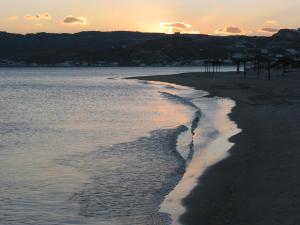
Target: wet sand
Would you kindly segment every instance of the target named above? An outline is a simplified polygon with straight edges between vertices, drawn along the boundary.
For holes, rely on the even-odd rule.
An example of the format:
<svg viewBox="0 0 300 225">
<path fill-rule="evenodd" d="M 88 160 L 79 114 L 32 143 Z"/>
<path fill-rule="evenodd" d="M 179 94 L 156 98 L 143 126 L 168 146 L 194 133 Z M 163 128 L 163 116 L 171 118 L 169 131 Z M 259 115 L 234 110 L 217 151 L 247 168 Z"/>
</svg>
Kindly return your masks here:
<svg viewBox="0 0 300 225">
<path fill-rule="evenodd" d="M 211 95 L 230 98 L 236 101 L 236 105 L 230 117 L 243 131 L 229 140 L 236 144 L 231 148 L 229 157 L 211 167 L 199 178 L 198 185 L 183 202 L 188 211 L 181 218 L 182 223 L 188 225 L 300 225 L 300 72 L 288 73 L 284 78 L 279 72 L 269 81 L 266 74 L 262 75 L 259 81 L 254 74 L 248 74 L 246 79 L 235 73 L 217 73 L 213 77 L 203 73 L 189 73 L 177 75 L 141 77 L 139 79 L 174 83 L 208 91 Z"/>
</svg>

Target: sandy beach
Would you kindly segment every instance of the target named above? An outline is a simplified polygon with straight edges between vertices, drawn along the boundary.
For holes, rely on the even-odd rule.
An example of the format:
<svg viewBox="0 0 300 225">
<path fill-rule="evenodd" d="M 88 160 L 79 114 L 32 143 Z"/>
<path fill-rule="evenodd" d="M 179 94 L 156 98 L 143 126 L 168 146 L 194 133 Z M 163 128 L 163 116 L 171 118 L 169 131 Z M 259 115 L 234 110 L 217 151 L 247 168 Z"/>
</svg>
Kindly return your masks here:
<svg viewBox="0 0 300 225">
<path fill-rule="evenodd" d="M 137 79 L 167 82 L 188 86 L 207 91 L 214 96 L 226 97 L 233 99 L 237 105 L 229 116 L 243 131 L 229 140 L 235 144 L 230 151 L 230 157 L 209 168 L 203 176 L 199 178 L 198 185 L 184 201 L 187 211 L 181 218 L 182 223 L 188 225 L 295 225 L 300 224 L 300 114 L 300 72 L 293 72 L 283 76 L 279 73 L 272 76 L 271 81 L 267 80 L 267 75 L 263 74 L 258 81 L 255 74 L 248 74 L 245 79 L 242 74 L 230 73 L 217 73 L 213 76 L 203 73 L 189 73 L 177 75 L 142 77 Z"/>
</svg>

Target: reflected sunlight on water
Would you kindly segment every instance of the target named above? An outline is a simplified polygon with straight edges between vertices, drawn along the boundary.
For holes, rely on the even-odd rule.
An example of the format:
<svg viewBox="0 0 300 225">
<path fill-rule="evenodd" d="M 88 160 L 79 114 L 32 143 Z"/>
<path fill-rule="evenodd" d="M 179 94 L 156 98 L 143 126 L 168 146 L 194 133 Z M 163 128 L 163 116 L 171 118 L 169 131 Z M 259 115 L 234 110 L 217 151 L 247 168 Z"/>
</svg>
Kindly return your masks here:
<svg viewBox="0 0 300 225">
<path fill-rule="evenodd" d="M 173 73 L 176 69 L 132 69 L 49 69 L 0 69 L 0 177 L 0 223 L 7 225 L 33 224 L 37 225 L 70 224 L 146 224 L 165 224 L 169 219 L 166 215 L 158 212 L 158 208 L 164 197 L 180 179 L 183 173 L 190 150 L 191 134 L 191 123 L 196 109 L 190 102 L 190 98 L 196 91 L 187 88 L 129 80 L 119 79 L 129 75 L 147 75 L 158 73 Z M 109 76 L 115 79 L 105 79 Z"/>
</svg>

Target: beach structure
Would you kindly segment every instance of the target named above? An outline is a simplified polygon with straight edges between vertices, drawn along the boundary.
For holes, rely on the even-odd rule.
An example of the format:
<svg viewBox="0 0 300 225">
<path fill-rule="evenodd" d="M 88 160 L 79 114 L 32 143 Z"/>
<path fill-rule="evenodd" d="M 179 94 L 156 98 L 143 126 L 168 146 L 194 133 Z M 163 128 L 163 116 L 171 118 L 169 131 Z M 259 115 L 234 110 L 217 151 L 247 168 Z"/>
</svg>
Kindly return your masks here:
<svg viewBox="0 0 300 225">
<path fill-rule="evenodd" d="M 271 77 L 271 69 L 272 59 L 269 55 L 265 54 L 259 54 L 261 55 L 257 55 L 252 58 L 254 72 L 256 73 L 257 79 L 260 79 L 261 73 L 265 71 L 263 70 L 267 70 L 268 72 L 268 78 L 270 81 Z"/>
<path fill-rule="evenodd" d="M 300 59 L 298 60 L 294 59 L 299 55 L 295 54 L 290 54 L 296 52 L 291 49 L 284 54 L 280 54 L 271 50 L 267 48 L 261 48 L 256 46 L 248 48 L 244 46 L 243 48 L 237 49 L 237 51 L 231 55 L 230 61 L 236 66 L 236 73 L 241 74 L 246 78 L 248 71 L 252 70 L 251 74 L 258 79 L 261 79 L 262 74 L 266 75 L 268 80 L 271 80 L 272 70 L 282 70 L 282 75 L 286 75 L 288 69 L 296 66 L 300 64 Z M 209 75 L 213 75 L 221 70 L 221 66 L 225 61 L 217 59 L 209 59 L 204 62 L 205 72 L 209 74 Z"/>
<path fill-rule="evenodd" d="M 205 61 L 204 62 L 205 72 L 213 75 L 217 72 L 221 72 L 221 68 L 222 62 L 221 60 L 207 60 Z"/>
<path fill-rule="evenodd" d="M 247 56 L 243 53 L 236 53 L 232 55 L 232 61 L 236 64 L 237 68 L 236 72 L 239 73 L 240 73 L 242 65 L 243 65 L 244 69 L 243 70 L 244 77 L 246 77 L 247 69 L 247 64 L 248 60 Z"/>
<path fill-rule="evenodd" d="M 290 58 L 283 58 L 278 60 L 274 63 L 274 67 L 281 67 L 282 69 L 282 75 L 285 76 L 289 67 L 290 67 L 300 61 L 298 61 L 298 60 Z"/>
</svg>

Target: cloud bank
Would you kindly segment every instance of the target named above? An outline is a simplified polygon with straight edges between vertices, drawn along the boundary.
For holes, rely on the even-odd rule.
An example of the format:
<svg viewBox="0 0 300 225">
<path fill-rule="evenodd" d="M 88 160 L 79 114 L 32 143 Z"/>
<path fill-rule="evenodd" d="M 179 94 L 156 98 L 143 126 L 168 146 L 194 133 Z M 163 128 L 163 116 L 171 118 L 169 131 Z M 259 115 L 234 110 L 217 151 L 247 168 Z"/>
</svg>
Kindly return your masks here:
<svg viewBox="0 0 300 225">
<path fill-rule="evenodd" d="M 170 34 L 179 32 L 182 33 L 199 34 L 199 31 L 194 30 L 190 29 L 193 27 L 191 25 L 183 22 L 172 22 L 168 23 L 162 22 L 164 23 L 160 23 L 160 26 L 164 31 L 165 32 Z"/>
<path fill-rule="evenodd" d="M 67 16 L 63 19 L 63 22 L 62 23 L 66 25 L 86 25 L 88 24 L 87 19 L 88 18 L 83 17 Z"/>
<path fill-rule="evenodd" d="M 259 31 L 267 33 L 275 33 L 279 31 L 280 30 L 276 28 L 264 27 L 266 28 L 261 28 Z"/>
<path fill-rule="evenodd" d="M 49 13 L 40 13 L 42 14 L 32 15 L 27 15 L 26 14 L 25 19 L 30 20 L 43 20 L 41 19 L 46 20 L 51 20 L 52 18 Z"/>
<path fill-rule="evenodd" d="M 243 34 L 242 30 L 239 28 L 235 26 L 227 26 L 229 27 L 220 28 L 215 31 L 216 34 L 227 35 L 239 35 Z"/>
</svg>

